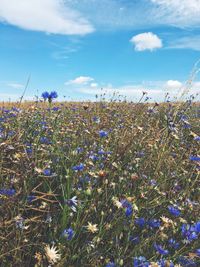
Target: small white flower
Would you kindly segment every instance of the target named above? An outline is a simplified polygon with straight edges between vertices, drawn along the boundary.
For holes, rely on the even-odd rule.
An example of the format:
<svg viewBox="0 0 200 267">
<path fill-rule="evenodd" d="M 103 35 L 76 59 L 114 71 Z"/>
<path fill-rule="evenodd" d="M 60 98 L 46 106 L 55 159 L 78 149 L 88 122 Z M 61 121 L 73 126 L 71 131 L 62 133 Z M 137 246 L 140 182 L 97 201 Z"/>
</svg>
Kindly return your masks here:
<svg viewBox="0 0 200 267">
<path fill-rule="evenodd" d="M 55 263 L 60 260 L 61 256 L 62 255 L 58 254 L 58 251 L 56 247 L 54 246 L 50 247 L 48 244 L 45 248 L 45 253 L 47 258 L 49 262 L 53 264 L 54 263 Z"/>
<path fill-rule="evenodd" d="M 94 233 L 98 231 L 98 229 L 97 224 L 91 224 L 89 221 L 88 224 L 86 227 L 88 231 Z"/>
<path fill-rule="evenodd" d="M 65 200 L 65 204 L 66 204 L 71 208 L 73 212 L 76 212 L 77 211 L 76 208 L 78 204 L 77 196 L 72 197 L 71 199 Z"/>
<path fill-rule="evenodd" d="M 112 198 L 112 199 L 115 206 L 119 209 L 123 207 L 121 202 L 115 197 Z"/>
</svg>

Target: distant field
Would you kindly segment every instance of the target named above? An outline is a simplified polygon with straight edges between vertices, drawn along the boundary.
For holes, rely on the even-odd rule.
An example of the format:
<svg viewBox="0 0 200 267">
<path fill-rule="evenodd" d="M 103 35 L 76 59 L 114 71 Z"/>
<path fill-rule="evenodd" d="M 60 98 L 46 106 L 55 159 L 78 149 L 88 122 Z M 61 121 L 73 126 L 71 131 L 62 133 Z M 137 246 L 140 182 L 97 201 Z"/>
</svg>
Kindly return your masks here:
<svg viewBox="0 0 200 267">
<path fill-rule="evenodd" d="M 125 266 L 144 267 L 200 266 L 200 134 L 200 104 L 191 102 L 155 104 L 103 102 L 93 103 L 37 103 L 33 102 L 19 103 L 0 103 L 0 262 L 0 266 L 24 266 L 103 267 Z"/>
</svg>

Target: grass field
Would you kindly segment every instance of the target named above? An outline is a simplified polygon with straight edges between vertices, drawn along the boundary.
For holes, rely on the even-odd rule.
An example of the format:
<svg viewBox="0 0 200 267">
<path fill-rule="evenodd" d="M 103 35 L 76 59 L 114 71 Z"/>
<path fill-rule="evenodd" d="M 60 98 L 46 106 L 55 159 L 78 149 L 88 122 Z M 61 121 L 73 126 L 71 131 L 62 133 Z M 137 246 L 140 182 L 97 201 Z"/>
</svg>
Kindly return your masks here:
<svg viewBox="0 0 200 267">
<path fill-rule="evenodd" d="M 17 103 L 1 104 L 0 113 L 0 267 L 18 266 L 22 267 L 35 266 L 93 267 L 104 266 L 147 267 L 200 266 L 200 209 L 199 205 L 200 195 L 199 183 L 200 165 L 200 105 L 189 100 L 183 103 L 148 104 L 119 102 L 75 103 Z"/>
</svg>

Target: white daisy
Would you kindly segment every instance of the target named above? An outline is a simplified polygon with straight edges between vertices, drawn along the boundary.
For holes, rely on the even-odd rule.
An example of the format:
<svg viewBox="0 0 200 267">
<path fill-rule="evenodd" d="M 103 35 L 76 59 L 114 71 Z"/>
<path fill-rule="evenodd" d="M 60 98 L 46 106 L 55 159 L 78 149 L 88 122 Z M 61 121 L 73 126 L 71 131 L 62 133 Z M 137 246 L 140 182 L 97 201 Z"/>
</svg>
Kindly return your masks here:
<svg viewBox="0 0 200 267">
<path fill-rule="evenodd" d="M 46 247 L 45 245 L 45 253 L 47 258 L 49 262 L 53 264 L 54 263 L 55 263 L 60 260 L 61 256 L 62 255 L 58 254 L 58 251 L 56 247 L 54 246 L 50 247 L 48 244 Z"/>
</svg>

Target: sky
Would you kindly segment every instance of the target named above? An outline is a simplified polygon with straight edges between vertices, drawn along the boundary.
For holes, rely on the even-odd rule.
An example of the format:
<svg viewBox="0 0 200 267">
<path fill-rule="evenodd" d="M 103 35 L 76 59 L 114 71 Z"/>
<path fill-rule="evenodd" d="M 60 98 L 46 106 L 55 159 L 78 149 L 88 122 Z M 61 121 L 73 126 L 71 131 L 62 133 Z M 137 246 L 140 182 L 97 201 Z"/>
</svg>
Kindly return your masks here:
<svg viewBox="0 0 200 267">
<path fill-rule="evenodd" d="M 144 90 L 151 101 L 163 101 L 168 92 L 171 100 L 175 100 L 194 95 L 196 100 L 200 100 L 200 79 L 198 71 L 200 55 L 200 0 L 80 0 L 0 0 L 0 101 L 18 100 L 27 86 L 24 99 L 31 100 L 38 96 L 44 91 L 58 91 L 59 100 L 81 101 L 86 100 L 94 100 L 96 95 L 106 94 L 106 98 L 112 98 L 113 94 L 120 95 L 128 100 L 138 101 Z"/>
</svg>

